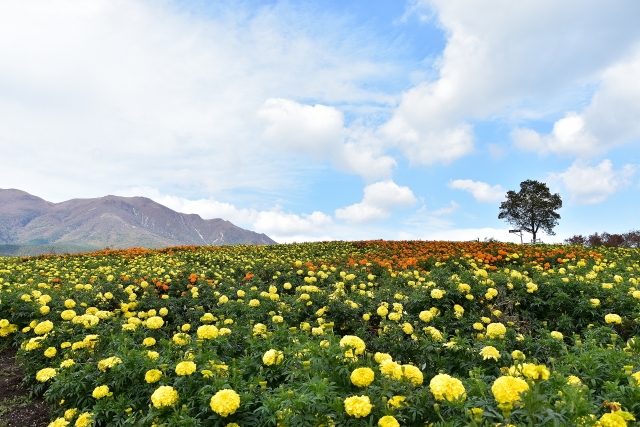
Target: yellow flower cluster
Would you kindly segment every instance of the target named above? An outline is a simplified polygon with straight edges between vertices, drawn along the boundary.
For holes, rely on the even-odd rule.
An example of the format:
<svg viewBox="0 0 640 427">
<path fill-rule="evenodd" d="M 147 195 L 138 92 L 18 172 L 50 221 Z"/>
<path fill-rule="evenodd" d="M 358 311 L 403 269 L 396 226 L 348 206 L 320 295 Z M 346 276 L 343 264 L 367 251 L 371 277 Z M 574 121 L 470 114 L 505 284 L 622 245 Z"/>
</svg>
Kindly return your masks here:
<svg viewBox="0 0 640 427">
<path fill-rule="evenodd" d="M 193 374 L 196 370 L 197 367 L 195 363 L 191 361 L 184 361 L 179 363 L 178 363 L 175 369 L 175 371 L 178 376 L 185 376 Z"/>
<path fill-rule="evenodd" d="M 464 400 L 466 396 L 466 391 L 462 382 L 458 379 L 445 374 L 438 374 L 431 379 L 429 386 L 431 392 L 436 400 L 441 401 L 445 400 L 450 401 L 462 399 Z"/>
<path fill-rule="evenodd" d="M 160 370 L 156 369 L 152 369 L 152 370 L 147 371 L 145 375 L 145 381 L 148 383 L 155 383 L 160 380 L 162 376 L 162 372 Z"/>
<path fill-rule="evenodd" d="M 487 325 L 486 334 L 488 338 L 503 338 L 506 333 L 506 327 L 501 323 L 491 323 Z"/>
<path fill-rule="evenodd" d="M 36 380 L 40 382 L 45 382 L 52 378 L 56 376 L 57 372 L 56 369 L 52 368 L 43 368 L 36 373 Z"/>
<path fill-rule="evenodd" d="M 264 354 L 262 359 L 264 364 L 268 366 L 276 365 L 280 364 L 283 360 L 284 356 L 282 352 L 274 349 L 270 349 Z"/>
<path fill-rule="evenodd" d="M 520 378 L 509 376 L 501 376 L 495 380 L 491 388 L 493 394 L 496 401 L 501 404 L 513 404 L 519 402 L 521 398 L 520 394 L 530 389 L 526 381 Z"/>
<path fill-rule="evenodd" d="M 360 338 L 356 336 L 350 335 L 345 335 L 339 342 L 340 347 L 346 347 L 353 350 L 355 355 L 359 355 L 363 354 L 366 348 L 365 342 Z"/>
<path fill-rule="evenodd" d="M 354 370 L 351 374 L 350 379 L 353 384 L 359 387 L 366 387 L 372 383 L 374 379 L 375 375 L 373 370 L 365 367 L 366 368 L 358 368 Z"/>
<path fill-rule="evenodd" d="M 106 385 L 102 385 L 97 387 L 93 390 L 92 395 L 95 399 L 99 399 L 104 398 L 104 397 L 109 395 L 110 391 L 109 387 Z"/>
<path fill-rule="evenodd" d="M 346 411 L 348 415 L 358 418 L 364 417 L 370 414 L 371 410 L 373 407 L 368 396 L 363 395 L 361 396 L 352 396 L 345 399 L 344 402 L 345 411 Z"/>
<path fill-rule="evenodd" d="M 197 330 L 197 334 L 198 338 L 203 339 L 213 339 L 218 337 L 219 333 L 219 331 L 217 327 L 213 325 L 201 325 L 203 326 L 199 326 Z"/>
<path fill-rule="evenodd" d="M 172 405 L 177 402 L 179 398 L 179 394 L 173 387 L 169 386 L 161 386 L 155 390 L 151 397 L 151 400 L 155 408 L 160 408 Z"/>
<path fill-rule="evenodd" d="M 102 360 L 98 362 L 98 369 L 103 372 L 107 372 L 107 369 L 111 368 L 117 364 L 123 363 L 121 359 L 115 356 L 113 356 Z"/>
<path fill-rule="evenodd" d="M 228 389 L 224 389 L 219 391 L 211 397 L 210 404 L 211 409 L 222 417 L 226 417 L 236 412 L 236 411 L 240 406 L 240 397 L 234 390 Z"/>
</svg>

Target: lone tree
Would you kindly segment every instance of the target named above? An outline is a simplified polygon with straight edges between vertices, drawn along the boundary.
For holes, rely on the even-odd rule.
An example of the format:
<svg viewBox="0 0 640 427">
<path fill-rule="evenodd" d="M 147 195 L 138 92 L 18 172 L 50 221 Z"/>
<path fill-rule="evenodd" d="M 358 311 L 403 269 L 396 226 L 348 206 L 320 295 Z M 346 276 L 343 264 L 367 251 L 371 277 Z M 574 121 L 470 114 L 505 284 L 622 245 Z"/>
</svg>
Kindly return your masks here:
<svg viewBox="0 0 640 427">
<path fill-rule="evenodd" d="M 562 207 L 562 201 L 560 195 L 556 193 L 552 195 L 546 184 L 533 180 L 527 180 L 520 183 L 520 192 L 508 191 L 506 195 L 507 199 L 501 203 L 500 208 L 499 219 L 506 219 L 507 222 L 522 230 L 532 234 L 532 241 L 536 243 L 536 237 L 540 227 L 549 235 L 555 235 L 552 229 L 557 225 L 560 215 L 556 211 Z"/>
</svg>

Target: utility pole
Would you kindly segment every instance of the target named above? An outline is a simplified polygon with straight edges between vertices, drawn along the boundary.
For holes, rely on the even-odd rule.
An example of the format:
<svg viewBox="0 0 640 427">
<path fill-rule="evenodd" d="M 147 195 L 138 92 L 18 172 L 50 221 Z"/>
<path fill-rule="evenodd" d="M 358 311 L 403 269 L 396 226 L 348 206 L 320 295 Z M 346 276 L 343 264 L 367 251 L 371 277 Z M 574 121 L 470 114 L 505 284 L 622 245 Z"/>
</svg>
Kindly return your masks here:
<svg viewBox="0 0 640 427">
<path fill-rule="evenodd" d="M 520 236 L 521 242 L 522 245 L 523 243 L 523 234 L 521 229 L 516 229 L 512 230 L 509 230 L 509 233 L 515 234 Z"/>
</svg>

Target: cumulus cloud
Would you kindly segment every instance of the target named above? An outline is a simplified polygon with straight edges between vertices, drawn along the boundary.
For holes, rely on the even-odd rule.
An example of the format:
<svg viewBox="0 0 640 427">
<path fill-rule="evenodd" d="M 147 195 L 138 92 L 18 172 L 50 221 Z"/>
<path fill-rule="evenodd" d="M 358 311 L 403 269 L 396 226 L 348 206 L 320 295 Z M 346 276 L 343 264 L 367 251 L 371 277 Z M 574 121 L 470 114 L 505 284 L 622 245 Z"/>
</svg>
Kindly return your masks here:
<svg viewBox="0 0 640 427">
<path fill-rule="evenodd" d="M 447 43 L 442 56 L 434 64 L 439 76 L 433 81 L 425 81 L 403 93 L 400 104 L 389 121 L 381 127 L 381 132 L 392 143 L 397 144 L 412 162 L 427 164 L 438 162 L 447 163 L 473 151 L 473 130 L 471 122 L 500 116 L 514 118 L 533 114 L 538 116 L 575 101 L 567 93 L 567 88 L 579 90 L 587 83 L 596 83 L 607 67 L 618 69 L 640 39 L 640 28 L 635 21 L 640 11 L 640 4 L 631 0 L 612 1 L 604 9 L 598 1 L 541 2 L 534 0 L 517 1 L 497 0 L 481 3 L 470 0 L 417 0 L 409 2 L 408 14 L 418 14 L 423 20 L 436 21 L 447 34 Z M 573 141 L 581 137 L 580 123 L 570 117 L 557 128 L 565 144 L 573 145 Z M 520 134 L 533 144 L 544 145 L 545 141 L 536 141 L 530 133 Z M 626 121 L 621 132 L 629 133 L 637 124 Z M 628 105 L 639 96 L 631 94 L 623 104 Z M 630 75 L 620 85 L 635 85 Z M 621 91 L 615 91 L 618 98 L 626 95 Z M 628 117 L 637 117 L 637 113 L 629 113 Z"/>
<path fill-rule="evenodd" d="M 604 152 L 613 147 L 637 140 L 640 136 L 640 79 L 640 49 L 624 61 L 621 61 L 611 66 L 602 73 L 599 87 L 588 106 L 580 113 L 573 111 L 566 113 L 565 117 L 555 122 L 552 130 L 549 134 L 543 135 L 531 129 L 519 128 L 512 132 L 513 141 L 521 149 L 545 154 L 550 153 L 567 154 L 583 158 Z"/>
<path fill-rule="evenodd" d="M 565 188 L 571 195 L 571 200 L 583 204 L 594 204 L 603 202 L 606 198 L 630 184 L 630 180 L 638 167 L 627 164 L 621 170 L 615 171 L 610 160 L 606 159 L 596 166 L 589 166 L 579 161 L 574 162 L 566 171 L 561 173 L 551 174 L 551 180 L 560 181 Z"/>
<path fill-rule="evenodd" d="M 467 179 L 465 180 L 454 180 L 449 183 L 449 187 L 455 189 L 463 190 L 471 193 L 477 202 L 493 202 L 503 200 L 505 196 L 506 192 L 500 185 L 491 186 L 487 183 L 480 181 L 475 181 Z"/>
<path fill-rule="evenodd" d="M 276 241 L 281 243 L 297 241 L 332 240 L 331 234 L 333 223 L 331 216 L 318 211 L 301 215 L 285 212 L 282 207 L 277 205 L 267 210 L 261 210 L 245 208 L 238 208 L 232 204 L 219 201 L 214 198 L 191 200 L 185 198 L 164 194 L 155 188 L 144 187 L 140 188 L 131 188 L 117 193 L 122 196 L 145 196 L 178 212 L 190 214 L 194 213 L 199 215 L 205 219 L 222 218 L 240 226 L 248 227 L 254 231 L 267 234 Z"/>
<path fill-rule="evenodd" d="M 400 186 L 389 180 L 374 183 L 365 187 L 364 194 L 362 202 L 339 209 L 335 211 L 336 218 L 345 220 L 353 223 L 370 221 L 384 219 L 390 217 L 392 210 L 410 207 L 416 203 L 416 199 L 411 189 L 405 186 Z"/>
<path fill-rule="evenodd" d="M 449 207 L 441 208 L 431 212 L 431 215 L 437 216 L 450 215 L 456 212 L 460 207 L 460 205 L 456 202 L 452 200 Z"/>
<path fill-rule="evenodd" d="M 329 160 L 339 169 L 360 175 L 369 180 L 390 177 L 396 163 L 394 159 L 388 156 L 381 155 L 381 149 L 372 139 L 371 132 L 363 128 L 345 129 L 343 113 L 334 107 L 317 104 L 313 106 L 301 104 L 290 99 L 274 98 L 266 101 L 258 111 L 258 116 L 268 123 L 263 134 L 274 146 L 288 152 Z"/>
<path fill-rule="evenodd" d="M 363 79 L 380 80 L 392 73 L 390 67 L 371 58 L 373 50 L 366 47 L 371 40 L 331 17 L 278 3 L 256 7 L 246 2 L 217 2 L 202 7 L 200 3 L 132 0 L 78 2 L 66 0 L 0 3 L 0 39 L 12 41 L 0 44 L 0 88 L 0 142 L 4 158 L 12 158 L 4 167 L 4 186 L 21 188 L 53 200 L 97 196 L 135 185 L 159 187 L 166 193 L 209 194 L 233 188 L 250 188 L 263 194 L 294 188 L 310 168 L 295 158 L 273 150 L 263 139 L 264 124 L 255 115 L 267 99 L 299 97 L 325 103 L 386 105 L 388 95 L 367 90 L 357 83 Z M 342 135 L 342 128 L 330 127 L 343 117 L 328 107 L 312 107 L 296 134 L 305 134 L 305 151 L 319 154 L 324 141 Z M 345 168 L 364 174 L 367 167 L 380 176 L 386 176 L 394 162 L 370 150 L 370 157 L 351 167 L 345 154 Z M 319 116 L 330 126 L 312 127 Z M 282 137 L 284 125 L 271 131 L 274 136 Z M 291 148 L 291 141 L 285 141 L 285 148 Z"/>
</svg>

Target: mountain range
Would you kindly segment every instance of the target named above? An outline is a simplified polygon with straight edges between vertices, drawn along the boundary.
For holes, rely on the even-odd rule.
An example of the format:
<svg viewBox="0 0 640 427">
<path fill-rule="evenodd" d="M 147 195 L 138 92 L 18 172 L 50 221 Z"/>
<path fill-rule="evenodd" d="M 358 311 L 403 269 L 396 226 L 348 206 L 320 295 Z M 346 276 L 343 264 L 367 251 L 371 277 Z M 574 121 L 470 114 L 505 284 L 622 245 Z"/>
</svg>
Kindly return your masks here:
<svg viewBox="0 0 640 427">
<path fill-rule="evenodd" d="M 21 253 L 72 252 L 109 248 L 143 247 L 152 248 L 185 245 L 264 244 L 277 243 L 266 235 L 243 229 L 223 219 L 202 219 L 199 215 L 179 213 L 144 197 L 129 197 L 109 196 L 87 199 L 74 199 L 58 203 L 53 203 L 18 189 L 0 189 L 0 253 L 12 255 Z"/>
</svg>

